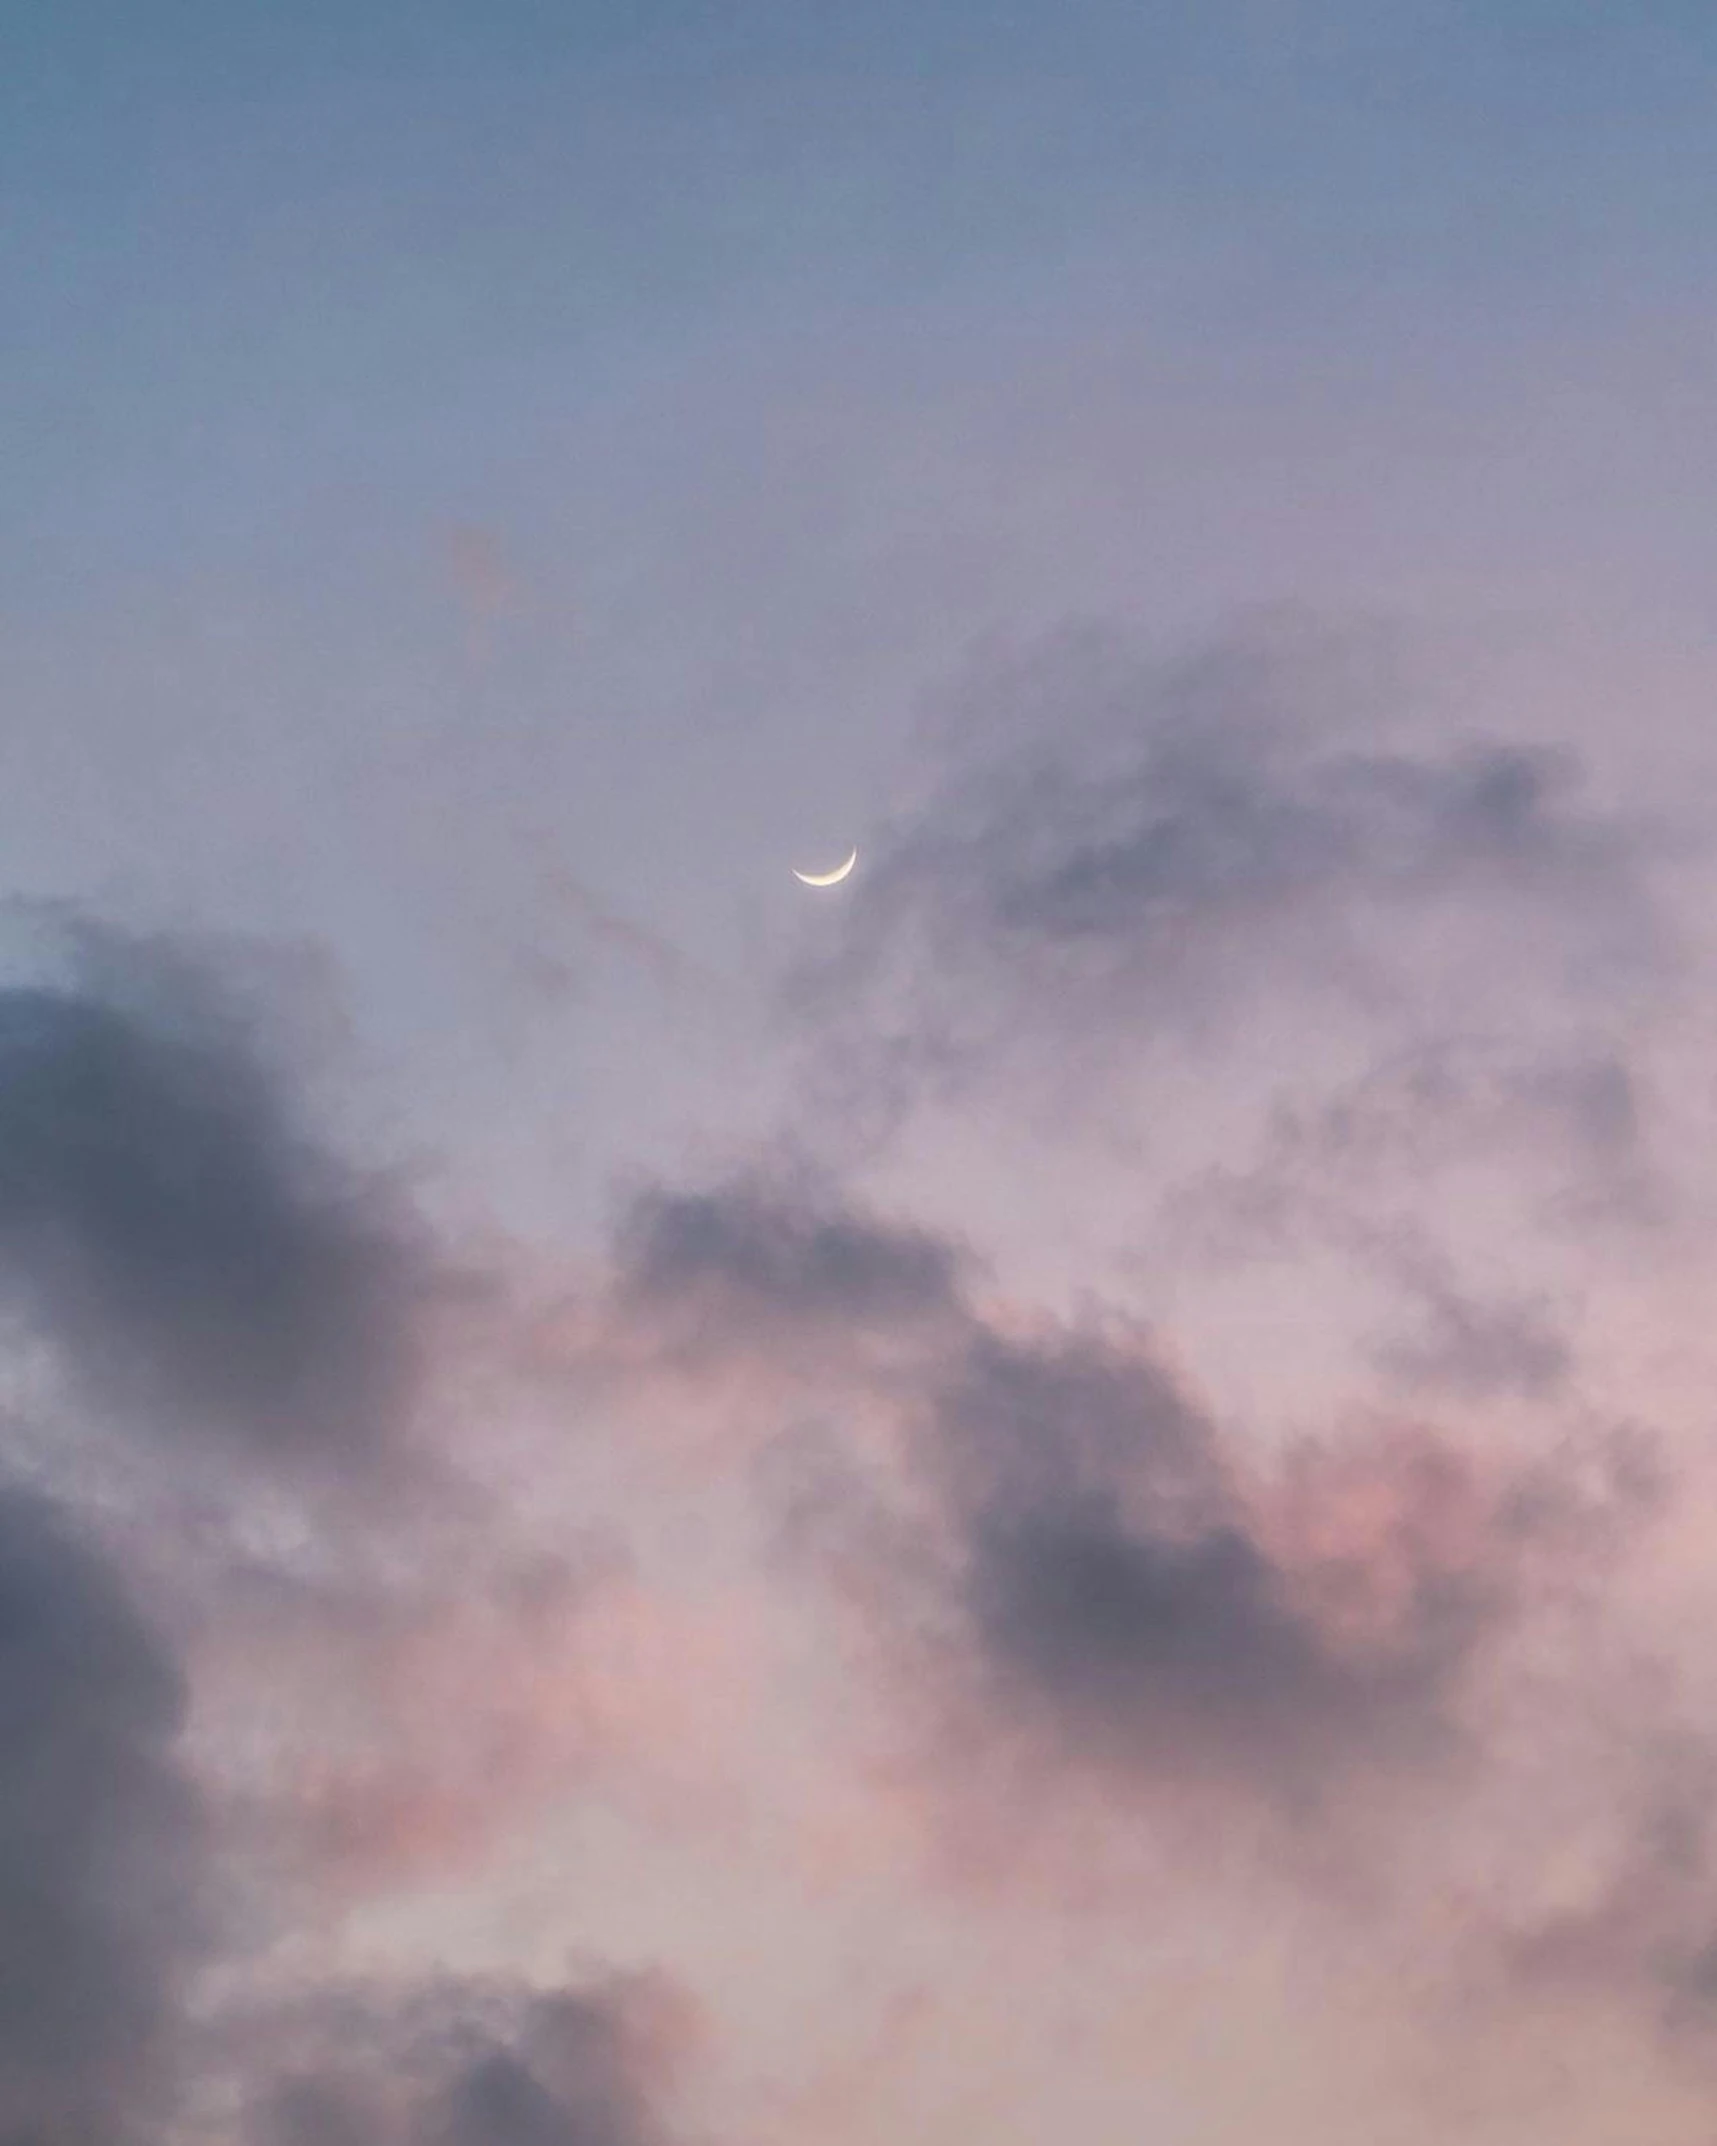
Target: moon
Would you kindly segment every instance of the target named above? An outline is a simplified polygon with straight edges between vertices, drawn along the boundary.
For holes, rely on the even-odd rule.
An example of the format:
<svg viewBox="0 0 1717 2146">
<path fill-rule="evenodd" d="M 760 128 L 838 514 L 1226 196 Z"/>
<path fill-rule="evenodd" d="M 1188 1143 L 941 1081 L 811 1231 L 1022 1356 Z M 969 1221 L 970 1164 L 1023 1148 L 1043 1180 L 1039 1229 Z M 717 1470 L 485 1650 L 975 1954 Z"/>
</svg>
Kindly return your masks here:
<svg viewBox="0 0 1717 2146">
<path fill-rule="evenodd" d="M 806 886 L 821 888 L 834 885 L 842 881 L 850 874 L 857 862 L 858 853 L 856 846 L 845 861 L 832 871 L 819 874 L 805 873 L 793 867 L 793 876 Z"/>
</svg>

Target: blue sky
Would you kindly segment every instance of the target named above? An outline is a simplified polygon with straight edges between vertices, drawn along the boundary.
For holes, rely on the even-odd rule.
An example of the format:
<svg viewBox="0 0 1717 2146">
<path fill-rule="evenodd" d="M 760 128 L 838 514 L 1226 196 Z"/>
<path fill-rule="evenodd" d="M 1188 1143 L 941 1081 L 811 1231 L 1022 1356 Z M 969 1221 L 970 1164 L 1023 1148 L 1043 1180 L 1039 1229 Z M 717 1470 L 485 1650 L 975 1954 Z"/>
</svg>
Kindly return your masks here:
<svg viewBox="0 0 1717 2146">
<path fill-rule="evenodd" d="M 9 279 L 30 298 L 8 352 L 8 405 L 20 427 L 9 521 L 22 563 L 125 555 L 123 525 L 159 563 L 258 538 L 263 498 L 342 469 L 470 482 L 472 459 L 518 455 L 569 401 L 614 394 L 722 327 L 766 341 L 772 325 L 1013 289 L 1070 259 L 1090 261 L 1142 304 L 1157 263 L 1198 260 L 1254 335 L 1383 307 L 1512 321 L 1665 302 L 1710 253 L 1712 28 L 1701 9 L 1233 7 L 996 11 L 453 9 L 19 9 L 9 43 L 6 115 Z"/>
</svg>

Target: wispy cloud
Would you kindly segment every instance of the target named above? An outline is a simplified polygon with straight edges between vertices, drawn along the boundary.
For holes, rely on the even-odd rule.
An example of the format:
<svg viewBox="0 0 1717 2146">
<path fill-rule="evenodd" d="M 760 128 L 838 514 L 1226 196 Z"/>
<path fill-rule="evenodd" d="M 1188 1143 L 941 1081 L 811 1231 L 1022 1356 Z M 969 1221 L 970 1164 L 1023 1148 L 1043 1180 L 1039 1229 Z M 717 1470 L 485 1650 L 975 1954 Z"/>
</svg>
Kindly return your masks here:
<svg viewBox="0 0 1717 2146">
<path fill-rule="evenodd" d="M 1435 1042 L 1497 1022 L 1505 1031 L 1571 1004 L 1600 1019 L 1622 1017 L 1667 976 L 1675 938 L 1651 877 L 1662 834 L 1582 798 L 1571 754 L 1484 737 L 1452 743 L 1416 735 L 1406 688 L 1331 635 L 1277 625 L 1242 634 L 1189 659 L 1151 660 L 1098 628 L 1065 633 L 979 674 L 929 792 L 875 844 L 843 944 L 799 975 L 793 1001 L 834 1037 L 817 1063 L 831 1095 L 853 1065 L 851 1085 L 882 1093 L 990 1082 L 1038 1062 L 1102 1068 L 1120 1043 L 1156 1051 L 1240 1040 L 1261 1009 L 1285 1000 Z"/>
</svg>

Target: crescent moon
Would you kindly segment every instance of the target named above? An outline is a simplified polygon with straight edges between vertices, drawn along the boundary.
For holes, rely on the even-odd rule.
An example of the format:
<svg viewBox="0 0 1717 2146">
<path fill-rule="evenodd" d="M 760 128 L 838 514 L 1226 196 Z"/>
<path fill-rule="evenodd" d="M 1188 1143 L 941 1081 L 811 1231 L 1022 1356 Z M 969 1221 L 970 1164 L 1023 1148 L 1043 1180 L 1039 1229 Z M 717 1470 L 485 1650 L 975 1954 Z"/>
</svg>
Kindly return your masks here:
<svg viewBox="0 0 1717 2146">
<path fill-rule="evenodd" d="M 820 874 L 807 874 L 793 867 L 793 876 L 807 886 L 820 888 L 834 885 L 842 881 L 850 874 L 857 862 L 858 852 L 855 846 L 847 859 L 833 871 Z"/>
</svg>

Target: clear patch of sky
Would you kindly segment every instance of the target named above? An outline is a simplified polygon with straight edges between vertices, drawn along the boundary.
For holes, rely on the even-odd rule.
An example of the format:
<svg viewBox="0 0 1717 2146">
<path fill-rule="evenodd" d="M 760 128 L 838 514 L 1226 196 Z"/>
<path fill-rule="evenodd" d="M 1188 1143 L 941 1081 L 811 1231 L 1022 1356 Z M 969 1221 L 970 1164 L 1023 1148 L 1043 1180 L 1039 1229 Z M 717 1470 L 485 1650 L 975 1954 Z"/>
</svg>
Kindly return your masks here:
<svg viewBox="0 0 1717 2146">
<path fill-rule="evenodd" d="M 1122 280 L 1191 247 L 1251 298 L 1255 333 L 1392 289 L 1504 315 L 1573 292 L 1601 308 L 1649 284 L 1684 288 L 1717 234 L 1717 14 L 1706 6 L 1582 7 L 1560 0 L 1326 6 L 1255 0 L 1208 6 L 745 6 L 396 5 L 123 7 L 106 3 L 19 8 L 0 67 L 0 277 L 19 301 L 0 358 L 0 403 L 12 414 L 0 560 L 67 571 L 227 548 L 320 473 L 436 467 L 457 483 L 494 456 L 517 455 L 549 416 L 684 359 L 713 328 L 763 345 L 807 314 L 984 296 L 986 313 L 1053 308 L 1052 268 L 1108 260 Z"/>
</svg>

